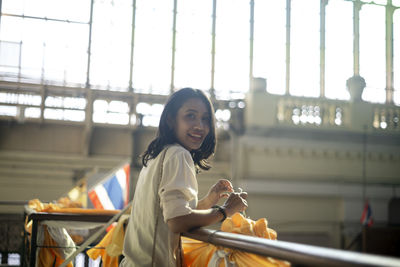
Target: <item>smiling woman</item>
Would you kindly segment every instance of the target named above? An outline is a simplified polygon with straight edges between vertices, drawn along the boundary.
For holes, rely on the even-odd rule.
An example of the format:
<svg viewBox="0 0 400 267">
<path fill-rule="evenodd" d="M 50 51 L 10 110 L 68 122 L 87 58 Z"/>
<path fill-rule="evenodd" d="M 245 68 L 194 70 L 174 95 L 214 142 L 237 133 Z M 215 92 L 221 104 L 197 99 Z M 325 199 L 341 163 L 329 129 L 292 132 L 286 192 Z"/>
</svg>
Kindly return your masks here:
<svg viewBox="0 0 400 267">
<path fill-rule="evenodd" d="M 214 207 L 222 197 L 228 197 L 228 192 L 233 192 L 233 186 L 228 180 L 220 179 L 213 185 L 203 199 L 198 200 L 198 186 L 196 176 L 199 169 L 207 170 L 211 167 L 207 160 L 214 153 L 216 143 L 214 110 L 210 101 L 200 89 L 183 88 L 170 96 L 161 115 L 157 137 L 150 144 L 144 154 L 142 159 L 144 167 L 140 173 L 134 196 L 130 219 L 125 236 L 122 266 L 181 266 L 182 253 L 181 255 L 180 233 L 185 232 L 193 228 L 214 224 L 239 211 L 243 211 L 247 206 L 246 193 L 231 193 L 222 207 Z M 136 241 L 140 239 L 140 244 Z"/>
</svg>

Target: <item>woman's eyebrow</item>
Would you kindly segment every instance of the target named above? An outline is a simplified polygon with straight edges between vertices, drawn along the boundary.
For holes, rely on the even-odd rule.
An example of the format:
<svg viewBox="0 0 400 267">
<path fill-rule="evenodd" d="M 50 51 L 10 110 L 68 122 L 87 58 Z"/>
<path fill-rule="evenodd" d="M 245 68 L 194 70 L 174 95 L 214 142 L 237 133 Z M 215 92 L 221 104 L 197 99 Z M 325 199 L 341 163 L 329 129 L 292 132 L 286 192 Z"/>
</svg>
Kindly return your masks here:
<svg viewBox="0 0 400 267">
<path fill-rule="evenodd" d="M 198 111 L 194 109 L 187 109 L 186 112 L 194 112 L 198 113 Z"/>
<path fill-rule="evenodd" d="M 199 111 L 195 109 L 189 109 L 185 110 L 185 114 L 186 113 L 190 112 L 199 113 Z M 209 112 L 205 112 L 204 114 L 203 112 L 203 115 L 208 116 L 210 116 Z"/>
</svg>

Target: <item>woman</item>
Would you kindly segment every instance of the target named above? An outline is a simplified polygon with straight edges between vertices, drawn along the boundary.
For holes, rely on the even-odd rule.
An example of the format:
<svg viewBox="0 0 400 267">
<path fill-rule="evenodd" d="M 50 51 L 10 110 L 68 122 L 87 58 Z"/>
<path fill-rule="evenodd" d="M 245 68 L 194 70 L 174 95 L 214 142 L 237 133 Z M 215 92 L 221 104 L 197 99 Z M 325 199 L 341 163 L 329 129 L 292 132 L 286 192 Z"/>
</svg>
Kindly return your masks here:
<svg viewBox="0 0 400 267">
<path fill-rule="evenodd" d="M 157 136 L 150 144 L 142 156 L 143 168 L 140 173 L 135 192 L 131 214 L 125 237 L 124 250 L 124 258 L 120 266 L 180 266 L 182 262 L 182 256 L 180 250 L 180 234 L 194 228 L 210 225 L 221 221 L 237 212 L 243 211 L 247 206 L 246 193 L 234 193 L 231 183 L 227 180 L 222 179 L 212 186 L 206 196 L 198 201 L 198 189 L 196 174 L 200 169 L 207 170 L 211 167 L 207 160 L 215 151 L 216 142 L 214 110 L 210 101 L 200 89 L 184 88 L 172 94 L 168 100 L 161 116 Z M 222 207 L 213 207 L 223 196 L 228 198 Z"/>
</svg>

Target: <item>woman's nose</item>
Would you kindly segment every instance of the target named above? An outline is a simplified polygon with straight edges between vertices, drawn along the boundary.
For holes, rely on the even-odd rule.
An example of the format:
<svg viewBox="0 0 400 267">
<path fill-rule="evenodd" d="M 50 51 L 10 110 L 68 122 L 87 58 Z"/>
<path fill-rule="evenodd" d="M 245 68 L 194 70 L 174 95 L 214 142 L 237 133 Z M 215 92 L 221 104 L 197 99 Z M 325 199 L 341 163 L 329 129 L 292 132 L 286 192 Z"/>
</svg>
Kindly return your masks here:
<svg viewBox="0 0 400 267">
<path fill-rule="evenodd" d="M 200 119 L 201 120 L 196 120 L 194 127 L 194 128 L 203 130 L 205 125 L 204 126 L 204 122 Z"/>
</svg>

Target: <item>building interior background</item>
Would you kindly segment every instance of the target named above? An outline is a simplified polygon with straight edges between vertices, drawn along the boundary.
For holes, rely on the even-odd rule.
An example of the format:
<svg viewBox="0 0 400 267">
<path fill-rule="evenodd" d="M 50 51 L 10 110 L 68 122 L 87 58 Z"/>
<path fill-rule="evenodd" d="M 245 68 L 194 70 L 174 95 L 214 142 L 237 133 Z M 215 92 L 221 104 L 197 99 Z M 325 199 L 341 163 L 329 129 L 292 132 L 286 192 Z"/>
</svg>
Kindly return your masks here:
<svg viewBox="0 0 400 267">
<path fill-rule="evenodd" d="M 400 125 L 400 0 L 361 1 L 357 0 L 201 0 L 2 0 L 1 4 L 0 34 L 0 250 L 3 264 L 8 259 L 20 257 L 21 241 L 20 235 L 23 224 L 24 205 L 30 200 L 37 198 L 44 202 L 55 201 L 90 176 L 104 174 L 126 161 L 131 162 L 131 198 L 141 165 L 139 157 L 155 134 L 159 118 L 168 95 L 179 88 L 190 87 L 204 90 L 212 100 L 216 111 L 218 143 L 211 170 L 198 175 L 200 195 L 219 178 L 230 178 L 235 188 L 242 188 L 249 193 L 247 215 L 254 219 L 267 218 L 269 225 L 278 232 L 278 240 L 396 256 L 400 256 Z M 360 219 L 367 200 L 372 211 L 374 232 L 368 237 Z"/>
</svg>

